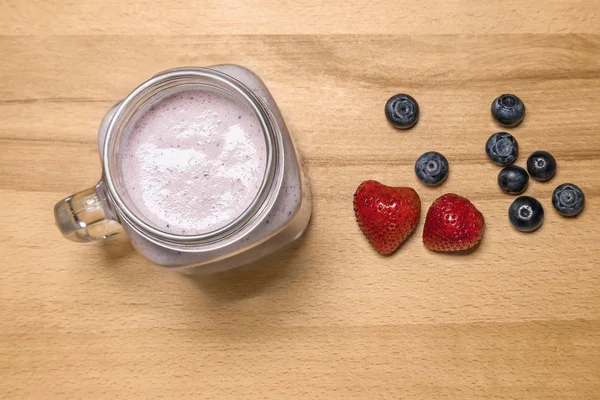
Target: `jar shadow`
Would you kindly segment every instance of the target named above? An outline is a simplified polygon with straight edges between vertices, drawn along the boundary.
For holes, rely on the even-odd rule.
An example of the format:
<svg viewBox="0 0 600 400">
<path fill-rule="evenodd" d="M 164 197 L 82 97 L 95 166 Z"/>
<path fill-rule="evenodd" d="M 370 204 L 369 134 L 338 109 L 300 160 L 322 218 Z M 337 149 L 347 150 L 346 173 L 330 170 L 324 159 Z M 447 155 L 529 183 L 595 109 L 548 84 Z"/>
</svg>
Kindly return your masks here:
<svg viewBox="0 0 600 400">
<path fill-rule="evenodd" d="M 294 281 L 302 265 L 293 261 L 299 258 L 298 253 L 304 245 L 306 238 L 306 232 L 302 237 L 271 255 L 244 266 L 231 270 L 205 275 L 185 275 L 187 279 L 198 288 L 212 301 L 218 304 L 227 304 L 245 299 L 252 298 L 272 290 L 277 290 L 287 283 Z"/>
<path fill-rule="evenodd" d="M 200 290 L 202 303 L 209 302 L 216 306 L 226 305 L 280 290 L 284 287 L 294 284 L 303 268 L 303 263 L 298 261 L 306 257 L 306 252 L 302 249 L 307 247 L 307 239 L 311 224 L 309 224 L 303 235 L 293 242 L 274 253 L 252 263 L 234 269 L 210 274 L 198 275 L 185 275 L 159 267 L 149 268 L 149 262 L 139 255 L 129 241 L 126 235 L 118 235 L 106 241 L 97 242 L 98 253 L 103 257 L 103 265 L 118 273 L 119 281 L 138 281 L 143 276 L 152 277 L 158 271 L 168 272 L 191 284 L 195 288 Z"/>
<path fill-rule="evenodd" d="M 150 268 L 150 263 L 137 254 L 125 236 L 117 240 L 116 237 L 98 249 L 105 257 L 103 266 L 111 266 L 108 276 L 113 278 L 116 285 L 129 295 L 133 291 L 138 295 L 169 306 L 155 308 L 150 301 L 147 307 L 154 307 L 149 313 L 158 313 L 169 324 L 180 326 L 187 338 L 191 331 L 203 337 L 211 337 L 220 343 L 263 342 L 266 334 L 276 336 L 285 331 L 271 330 L 267 326 L 279 326 L 288 318 L 294 318 L 310 294 L 301 289 L 311 280 L 311 244 L 309 239 L 310 223 L 304 235 L 275 253 L 251 264 L 215 274 L 194 276 L 180 274 L 161 267 Z M 151 293 L 161 272 L 168 281 L 157 293 Z M 140 312 L 144 312 L 144 306 L 140 306 Z"/>
<path fill-rule="evenodd" d="M 97 246 L 101 248 L 103 256 L 107 262 L 111 265 L 118 261 L 127 257 L 136 251 L 135 250 L 125 234 L 120 234 L 105 240 L 103 240 L 96 243 Z"/>
<path fill-rule="evenodd" d="M 252 263 L 232 270 L 214 273 L 209 275 L 184 276 L 213 301 L 217 303 L 226 304 L 257 296 L 275 288 L 280 287 L 287 282 L 293 281 L 299 270 L 299 265 L 293 262 L 302 246 L 302 238 L 273 254 Z"/>
</svg>

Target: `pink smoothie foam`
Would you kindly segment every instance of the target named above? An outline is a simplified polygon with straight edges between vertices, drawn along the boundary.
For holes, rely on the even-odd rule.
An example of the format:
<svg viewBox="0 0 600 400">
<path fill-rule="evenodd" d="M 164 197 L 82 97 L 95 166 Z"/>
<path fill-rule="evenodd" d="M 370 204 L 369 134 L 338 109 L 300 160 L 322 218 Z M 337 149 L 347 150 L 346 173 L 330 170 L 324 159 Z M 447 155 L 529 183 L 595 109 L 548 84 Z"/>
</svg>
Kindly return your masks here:
<svg viewBox="0 0 600 400">
<path fill-rule="evenodd" d="M 164 231 L 175 234 L 192 235 L 210 232 L 229 224 L 244 212 L 258 193 L 266 170 L 266 143 L 259 121 L 250 109 L 223 94 L 211 91 L 198 89 L 181 91 L 162 98 L 128 126 L 123 145 L 122 158 L 123 180 L 130 200 L 150 224 Z"/>
</svg>

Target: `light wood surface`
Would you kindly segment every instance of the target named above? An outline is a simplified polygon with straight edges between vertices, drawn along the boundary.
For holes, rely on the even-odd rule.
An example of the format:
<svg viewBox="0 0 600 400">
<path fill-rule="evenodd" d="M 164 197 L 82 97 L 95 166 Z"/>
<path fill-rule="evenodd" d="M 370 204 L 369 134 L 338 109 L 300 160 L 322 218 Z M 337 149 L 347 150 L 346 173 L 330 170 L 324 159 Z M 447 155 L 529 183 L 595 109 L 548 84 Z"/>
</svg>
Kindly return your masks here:
<svg viewBox="0 0 600 400">
<path fill-rule="evenodd" d="M 600 399 L 600 111 L 600 3 L 596 1 L 344 1 L 140 1 L 4 1 L 0 5 L 0 222 L 0 398 L 13 399 Z M 152 74 L 172 66 L 238 63 L 257 71 L 271 89 L 304 156 L 314 196 L 314 216 L 306 235 L 290 249 L 258 266 L 194 280 L 154 267 L 134 252 L 122 236 L 101 244 L 78 245 L 62 239 L 53 223 L 52 207 L 57 200 L 94 184 L 101 174 L 96 145 L 96 129 L 107 108 Z M 389 258 L 375 254 L 359 231 L 352 212 L 352 191 L 364 179 L 416 187 L 423 201 L 423 216 L 432 200 L 446 191 L 468 196 L 486 216 L 487 228 L 481 247 L 469 255 L 436 254 L 425 249 L 421 241 L 422 223 L 401 250 Z M 520 166 L 532 150 L 552 151 L 559 163 L 558 175 L 548 183 L 532 182 L 527 193 L 541 200 L 547 212 L 543 228 L 531 235 L 512 230 L 505 213 L 513 198 L 500 193 L 495 182 L 499 169 L 487 160 L 483 149 L 486 138 L 499 129 L 488 112 L 493 97 L 512 91 L 524 100 L 528 113 L 522 126 L 510 130 L 520 142 Z M 397 92 L 411 93 L 421 104 L 422 117 L 416 128 L 402 133 L 388 126 L 382 111 L 386 99 Z M 412 172 L 415 159 L 429 149 L 443 152 L 451 163 L 451 175 L 445 185 L 431 190 L 420 185 Z M 550 207 L 551 190 L 564 181 L 579 184 L 586 193 L 587 208 L 579 218 L 563 219 Z"/>
</svg>

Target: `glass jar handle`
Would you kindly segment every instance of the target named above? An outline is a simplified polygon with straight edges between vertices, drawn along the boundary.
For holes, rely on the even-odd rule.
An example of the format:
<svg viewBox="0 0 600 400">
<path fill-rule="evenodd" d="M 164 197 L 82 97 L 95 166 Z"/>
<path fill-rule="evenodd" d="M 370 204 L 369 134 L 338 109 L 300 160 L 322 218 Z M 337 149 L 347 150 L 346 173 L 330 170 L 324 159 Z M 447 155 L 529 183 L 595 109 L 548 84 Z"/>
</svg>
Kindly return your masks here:
<svg viewBox="0 0 600 400">
<path fill-rule="evenodd" d="M 115 220 L 110 218 L 110 212 L 106 200 L 106 196 L 102 181 L 95 186 L 95 187 L 85 190 L 59 201 L 54 208 L 54 212 L 56 224 L 64 237 L 75 242 L 89 242 L 107 238 L 115 235 L 121 232 L 121 225 Z"/>
</svg>

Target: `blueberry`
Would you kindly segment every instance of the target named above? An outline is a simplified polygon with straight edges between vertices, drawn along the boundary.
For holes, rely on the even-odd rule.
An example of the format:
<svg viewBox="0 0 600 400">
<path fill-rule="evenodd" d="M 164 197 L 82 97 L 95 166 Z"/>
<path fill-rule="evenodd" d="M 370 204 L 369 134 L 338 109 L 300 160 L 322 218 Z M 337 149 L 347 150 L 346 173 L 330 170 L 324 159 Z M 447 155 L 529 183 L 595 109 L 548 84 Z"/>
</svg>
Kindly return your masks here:
<svg viewBox="0 0 600 400">
<path fill-rule="evenodd" d="M 529 180 L 529 176 L 526 170 L 522 167 L 513 165 L 510 165 L 503 168 L 498 175 L 497 181 L 500 188 L 504 193 L 511 194 L 519 194 L 523 192 L 527 188 Z"/>
<path fill-rule="evenodd" d="M 584 207 L 585 201 L 585 197 L 583 192 L 577 185 L 571 184 L 562 184 L 555 189 L 552 196 L 552 203 L 555 209 L 563 216 L 574 216 L 580 213 Z"/>
<path fill-rule="evenodd" d="M 419 108 L 418 104 L 414 98 L 405 94 L 398 94 L 391 97 L 387 102 L 385 106 L 385 114 L 387 119 L 395 128 L 402 129 L 407 129 L 412 127 L 417 121 L 419 117 Z"/>
<path fill-rule="evenodd" d="M 491 161 L 499 165 L 507 165 L 512 163 L 518 156 L 518 144 L 515 138 L 510 134 L 506 132 L 497 132 L 489 137 L 486 143 L 486 152 Z"/>
<path fill-rule="evenodd" d="M 508 214 L 509 219 L 513 226 L 520 231 L 529 232 L 535 230 L 542 224 L 544 217 L 544 209 L 540 202 L 534 198 L 527 196 L 521 196 L 514 200 L 509 209 Z"/>
<path fill-rule="evenodd" d="M 525 107 L 522 101 L 516 96 L 512 94 L 503 94 L 494 100 L 491 106 L 491 111 L 494 118 L 502 125 L 511 127 L 519 124 L 522 120 L 525 114 Z"/>
<path fill-rule="evenodd" d="M 549 153 L 545 151 L 536 151 L 530 155 L 527 161 L 527 170 L 532 178 L 541 181 L 546 181 L 550 179 L 555 175 L 557 166 L 554 157 Z"/>
<path fill-rule="evenodd" d="M 441 154 L 437 152 L 427 152 L 420 156 L 415 163 L 415 173 L 420 181 L 427 185 L 437 185 L 442 183 L 447 178 L 449 170 L 449 165 L 447 159 Z"/>
</svg>

